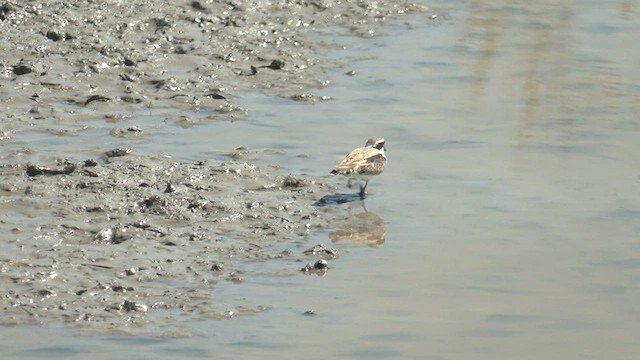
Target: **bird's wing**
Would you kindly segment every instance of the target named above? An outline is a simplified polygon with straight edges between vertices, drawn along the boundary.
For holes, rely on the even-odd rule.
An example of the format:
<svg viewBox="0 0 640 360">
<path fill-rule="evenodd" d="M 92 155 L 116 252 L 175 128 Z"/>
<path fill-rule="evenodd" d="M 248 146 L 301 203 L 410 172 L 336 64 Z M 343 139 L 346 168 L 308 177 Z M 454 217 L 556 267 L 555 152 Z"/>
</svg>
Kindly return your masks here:
<svg viewBox="0 0 640 360">
<path fill-rule="evenodd" d="M 336 166 L 332 172 L 334 174 L 347 174 L 353 172 L 357 168 L 364 166 L 374 161 L 386 160 L 382 154 L 380 154 L 378 150 L 368 147 L 362 147 L 354 150 L 346 156 L 344 160 L 337 166 Z"/>
</svg>

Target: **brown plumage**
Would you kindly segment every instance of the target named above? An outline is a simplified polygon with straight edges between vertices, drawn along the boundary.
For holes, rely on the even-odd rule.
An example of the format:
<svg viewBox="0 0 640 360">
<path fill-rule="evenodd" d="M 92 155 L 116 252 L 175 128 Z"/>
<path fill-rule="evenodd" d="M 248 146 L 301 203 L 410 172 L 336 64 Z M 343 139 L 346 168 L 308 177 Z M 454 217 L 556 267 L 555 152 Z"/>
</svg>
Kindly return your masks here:
<svg viewBox="0 0 640 360">
<path fill-rule="evenodd" d="M 350 152 L 341 163 L 334 168 L 329 174 L 336 175 L 340 174 L 349 177 L 348 186 L 351 187 L 352 180 L 360 180 L 364 181 L 364 185 L 360 184 L 360 197 L 364 199 L 366 188 L 371 177 L 378 175 L 384 171 L 387 163 L 387 159 L 385 155 L 385 142 L 383 138 L 375 137 L 368 140 L 364 147 L 358 148 Z"/>
</svg>

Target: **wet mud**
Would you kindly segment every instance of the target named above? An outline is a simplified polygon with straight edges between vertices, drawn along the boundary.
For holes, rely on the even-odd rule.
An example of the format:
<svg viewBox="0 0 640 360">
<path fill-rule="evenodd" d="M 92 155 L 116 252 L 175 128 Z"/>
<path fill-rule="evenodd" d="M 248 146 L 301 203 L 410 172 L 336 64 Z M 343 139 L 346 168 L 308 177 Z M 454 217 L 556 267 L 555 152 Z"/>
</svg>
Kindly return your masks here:
<svg viewBox="0 0 640 360">
<path fill-rule="evenodd" d="M 104 155 L 76 162 L 60 158 L 35 157 L 29 146 L 3 152 L 0 167 L 0 248 L 0 325 L 39 324 L 58 320 L 89 333 L 134 334 L 142 333 L 163 336 L 191 336 L 190 332 L 177 333 L 173 325 L 181 319 L 221 319 L 268 310 L 269 304 L 250 308 L 215 302 L 210 295 L 221 281 L 241 285 L 245 275 L 274 260 L 286 271 L 263 270 L 275 276 L 324 275 L 340 254 L 329 246 L 305 243 L 315 231 L 328 231 L 333 242 L 349 240 L 373 246 L 383 245 L 386 225 L 377 215 L 360 211 L 356 218 L 336 208 L 355 199 L 333 195 L 339 180 L 290 174 L 286 167 L 251 164 L 261 154 L 244 148 L 230 149 L 228 162 L 209 161 L 180 162 L 163 155 L 138 154 L 127 149 L 100 149 Z M 413 14 L 426 15 L 426 8 L 406 2 L 348 1 L 282 1 L 83 2 L 4 1 L 0 6 L 0 45 L 4 51 L 0 66 L 0 99 L 5 107 L 0 125 L 0 147 L 23 139 L 25 132 L 34 131 L 53 136 L 70 136 L 87 129 L 86 121 L 102 120 L 115 123 L 151 108 L 178 110 L 177 125 L 192 126 L 191 115 L 198 111 L 208 114 L 203 121 L 238 120 L 248 113 L 235 102 L 238 95 L 256 89 L 297 101 L 328 101 L 308 94 L 309 89 L 327 86 L 326 70 L 341 65 L 320 58 L 323 45 L 311 37 L 317 29 L 330 26 L 346 27 L 355 36 L 373 37 L 381 25 Z M 144 128 L 115 126 L 105 137 L 144 137 Z M 70 149 L 68 159 L 83 156 Z M 358 230 L 359 217 L 368 227 Z"/>
<path fill-rule="evenodd" d="M 227 163 L 200 162 L 176 162 L 163 156 L 157 157 L 111 151 L 106 161 L 90 159 L 77 164 L 64 162 L 42 165 L 4 165 L 1 200 L 4 211 L 0 224 L 5 243 L 0 257 L 2 324 L 38 323 L 51 316 L 81 326 L 120 329 L 122 324 L 143 325 L 153 321 L 145 313 L 155 310 L 174 310 L 204 318 L 221 318 L 255 312 L 262 309 L 227 309 L 211 303 L 211 297 L 203 295 L 220 281 L 242 282 L 242 274 L 250 268 L 261 272 L 259 264 L 271 260 L 281 260 L 289 270 L 277 276 L 297 276 L 302 261 L 336 256 L 335 250 L 291 250 L 294 241 L 305 241 L 311 232 L 326 228 L 332 216 L 313 205 L 316 200 L 336 188 L 315 179 L 290 175 L 285 170 L 231 161 Z"/>
<path fill-rule="evenodd" d="M 319 28 L 337 26 L 349 29 L 356 36 L 374 36 L 381 24 L 388 20 L 398 20 L 407 14 L 424 12 L 425 8 L 407 2 L 345 1 L 285 1 L 277 2 L 255 1 L 199 1 L 155 2 L 146 0 L 133 3 L 117 2 L 76 2 L 6 1 L 0 8 L 0 45 L 3 49 L 0 71 L 2 100 L 6 107 L 3 116 L 8 121 L 1 130 L 7 135 L 23 126 L 44 121 L 54 124 L 68 122 L 74 115 L 84 120 L 90 113 L 97 118 L 119 118 L 147 108 L 163 108 L 180 109 L 186 114 L 201 110 L 211 110 L 211 121 L 242 118 L 247 112 L 235 102 L 238 94 L 248 90 L 261 90 L 300 101 L 323 100 L 307 93 L 308 89 L 328 86 L 325 70 L 340 65 L 320 58 L 321 45 L 309 37 Z"/>
</svg>

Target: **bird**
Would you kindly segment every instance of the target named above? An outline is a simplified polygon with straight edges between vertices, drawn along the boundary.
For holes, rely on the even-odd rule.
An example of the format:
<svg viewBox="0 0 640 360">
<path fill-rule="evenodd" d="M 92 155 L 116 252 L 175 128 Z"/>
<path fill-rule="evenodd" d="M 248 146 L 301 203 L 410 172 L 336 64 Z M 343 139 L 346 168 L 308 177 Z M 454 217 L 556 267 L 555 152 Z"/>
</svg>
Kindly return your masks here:
<svg viewBox="0 0 640 360">
<path fill-rule="evenodd" d="M 387 158 L 385 154 L 385 140 L 380 137 L 372 137 L 366 143 L 364 147 L 357 148 L 350 152 L 330 173 L 330 175 L 346 175 L 349 179 L 347 185 L 350 188 L 352 181 L 357 180 L 364 181 L 364 185 L 360 182 L 360 198 L 364 200 L 366 193 L 365 191 L 369 181 L 372 177 L 381 174 L 384 170 L 387 163 Z"/>
</svg>

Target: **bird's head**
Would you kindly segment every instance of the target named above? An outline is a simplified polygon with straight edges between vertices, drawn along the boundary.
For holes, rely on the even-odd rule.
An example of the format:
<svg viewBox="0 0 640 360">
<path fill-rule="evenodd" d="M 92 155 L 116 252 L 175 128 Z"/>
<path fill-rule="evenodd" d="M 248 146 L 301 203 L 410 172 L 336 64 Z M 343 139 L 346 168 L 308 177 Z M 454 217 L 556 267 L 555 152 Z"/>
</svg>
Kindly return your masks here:
<svg viewBox="0 0 640 360">
<path fill-rule="evenodd" d="M 379 137 L 373 137 L 368 140 L 365 146 L 366 147 L 371 147 L 380 150 L 386 150 L 385 145 L 385 141 L 383 138 Z"/>
</svg>

